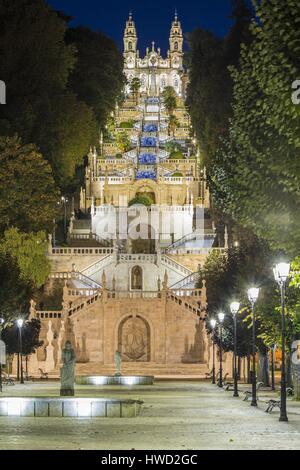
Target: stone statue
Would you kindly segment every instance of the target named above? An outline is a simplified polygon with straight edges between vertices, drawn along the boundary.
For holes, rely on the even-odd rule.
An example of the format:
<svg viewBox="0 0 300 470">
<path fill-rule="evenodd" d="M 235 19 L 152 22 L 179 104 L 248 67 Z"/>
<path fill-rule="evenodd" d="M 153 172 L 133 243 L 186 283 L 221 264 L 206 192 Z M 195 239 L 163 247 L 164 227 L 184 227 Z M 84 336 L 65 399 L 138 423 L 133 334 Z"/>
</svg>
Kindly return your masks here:
<svg viewBox="0 0 300 470">
<path fill-rule="evenodd" d="M 66 341 L 65 346 L 62 352 L 62 358 L 63 366 L 60 371 L 61 371 L 61 383 L 60 396 L 74 396 L 74 389 L 75 367 L 75 354 L 70 341 Z"/>
<path fill-rule="evenodd" d="M 116 351 L 115 354 L 115 376 L 121 376 L 121 365 L 122 359 L 120 351 Z"/>
</svg>

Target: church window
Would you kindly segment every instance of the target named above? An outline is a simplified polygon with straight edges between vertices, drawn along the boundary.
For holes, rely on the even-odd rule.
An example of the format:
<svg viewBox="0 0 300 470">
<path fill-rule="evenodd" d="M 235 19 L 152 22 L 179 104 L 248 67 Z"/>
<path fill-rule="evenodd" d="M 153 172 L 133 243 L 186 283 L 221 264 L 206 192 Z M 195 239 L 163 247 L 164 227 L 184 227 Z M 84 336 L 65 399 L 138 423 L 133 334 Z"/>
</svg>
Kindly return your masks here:
<svg viewBox="0 0 300 470">
<path fill-rule="evenodd" d="M 175 42 L 174 45 L 174 50 L 177 51 L 178 49 L 178 42 Z"/>
<path fill-rule="evenodd" d="M 166 87 L 166 78 L 164 77 L 162 77 L 161 83 L 162 87 Z"/>
<path fill-rule="evenodd" d="M 177 87 L 179 86 L 179 82 L 177 77 L 175 77 L 174 80 L 174 87 L 178 88 Z"/>
<path fill-rule="evenodd" d="M 131 51 L 133 47 L 132 46 L 132 42 L 130 41 L 128 45 L 129 50 Z"/>
</svg>

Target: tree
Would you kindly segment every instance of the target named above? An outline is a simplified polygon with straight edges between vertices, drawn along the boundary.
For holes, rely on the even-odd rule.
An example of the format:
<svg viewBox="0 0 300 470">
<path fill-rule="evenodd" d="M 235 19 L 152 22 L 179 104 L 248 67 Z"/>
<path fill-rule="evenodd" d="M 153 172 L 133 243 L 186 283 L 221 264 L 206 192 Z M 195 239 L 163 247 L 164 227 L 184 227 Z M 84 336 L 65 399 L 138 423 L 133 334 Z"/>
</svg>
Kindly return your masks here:
<svg viewBox="0 0 300 470">
<path fill-rule="evenodd" d="M 18 327 L 14 321 L 6 325 L 2 332 L 1 337 L 6 345 L 6 353 L 9 355 L 19 354 L 22 353 L 22 356 L 26 356 L 26 369 L 27 367 L 27 356 L 37 352 L 35 351 L 43 345 L 43 341 L 40 341 L 39 338 L 41 327 L 40 319 L 33 319 L 25 322 L 22 328 L 22 349 L 20 349 L 20 332 Z M 18 360 L 18 377 L 19 375 L 19 366 L 20 364 Z"/>
<path fill-rule="evenodd" d="M 6 253 L 2 250 L 0 250 L 0 294 L 1 316 L 8 322 L 15 318 L 16 313 L 21 312 L 26 312 L 28 309 L 28 301 L 32 298 L 34 290 L 32 285 L 28 284 L 25 280 L 20 278 L 20 271 L 16 259 Z"/>
<path fill-rule="evenodd" d="M 141 85 L 141 82 L 139 78 L 135 77 L 131 80 L 130 85 L 130 90 L 134 97 L 136 101 L 136 105 L 138 102 L 138 98 Z"/>
<path fill-rule="evenodd" d="M 23 146 L 19 138 L 0 137 L 0 234 L 13 225 L 23 231 L 34 231 L 45 230 L 49 233 L 52 231 L 53 221 L 57 214 L 57 204 L 59 193 L 55 185 L 52 174 L 51 168 L 38 151 L 35 145 L 29 144 Z"/>
<path fill-rule="evenodd" d="M 71 183 L 78 166 L 82 165 L 83 161 L 88 149 L 92 143 L 96 142 L 98 133 L 95 117 L 92 109 L 83 102 L 78 100 L 74 94 L 70 93 L 66 93 L 56 97 L 55 103 L 49 103 L 49 107 L 45 113 L 46 118 L 44 122 L 36 132 L 37 139 L 40 143 L 42 154 L 46 155 L 51 165 L 57 182 L 63 190 Z"/>
<path fill-rule="evenodd" d="M 178 128 L 180 124 L 179 121 L 175 115 L 170 115 L 168 125 L 168 134 L 173 136 L 174 138 L 175 136 L 175 132 L 177 128 Z"/>
<path fill-rule="evenodd" d="M 170 117 L 174 112 L 177 107 L 177 97 L 175 89 L 171 86 L 166 86 L 168 87 L 165 87 L 162 93 L 162 97 L 163 99 L 164 105 Z"/>
<path fill-rule="evenodd" d="M 233 351 L 233 322 L 229 307 L 233 300 L 240 300 L 241 306 L 237 319 L 238 327 L 238 356 L 250 356 L 252 349 L 251 329 L 252 325 L 252 313 L 247 294 L 248 287 L 259 286 L 261 290 L 259 300 L 256 306 L 257 324 L 257 343 L 260 359 L 260 363 L 263 367 L 260 372 L 267 385 L 269 376 L 268 363 L 268 348 L 276 341 L 266 341 L 266 335 L 276 328 L 277 320 L 274 314 L 275 309 L 278 305 L 278 295 L 272 274 L 272 264 L 277 255 L 269 249 L 266 243 L 254 236 L 239 229 L 240 247 L 230 249 L 226 255 L 214 252 L 208 257 L 203 270 L 200 271 L 200 279 L 205 279 L 207 287 L 207 304 L 208 320 L 213 317 L 220 311 L 226 312 L 224 327 L 224 350 Z M 209 320 L 206 326 L 210 329 Z"/>
<path fill-rule="evenodd" d="M 198 28 L 188 35 L 189 51 L 185 58 L 189 71 L 189 83 L 187 91 L 187 99 L 186 103 L 190 111 L 193 127 L 196 133 L 207 166 L 213 163 L 216 153 L 221 144 L 221 140 L 228 134 L 229 120 L 232 115 L 231 105 L 233 88 L 233 81 L 227 68 L 231 65 L 238 65 L 241 44 L 250 42 L 249 26 L 251 19 L 251 13 L 246 2 L 242 0 L 233 0 L 232 5 L 232 13 L 233 25 L 226 37 L 222 40 L 208 31 Z"/>
<path fill-rule="evenodd" d="M 44 157 L 51 163 L 54 179 L 64 189 L 72 179 L 77 165 L 81 163 L 90 145 L 95 144 L 98 133 L 96 120 L 93 110 L 83 101 L 78 100 L 75 93 L 68 90 L 69 76 L 76 63 L 76 48 L 74 44 L 66 44 L 65 40 L 68 18 L 52 10 L 44 0 L 4 0 L 0 6 L 0 19 L 2 27 L 0 33 L 0 57 L 2 73 L 1 79 L 5 80 L 8 90 L 7 105 L 1 108 L 0 136 L 12 136 L 17 133 L 25 144 L 34 143 L 40 148 Z M 90 63 L 83 82 L 87 84 L 87 77 L 93 67 Z M 111 96 L 101 83 L 104 95 Z M 112 86 L 113 78 L 109 78 L 109 86 Z"/>
<path fill-rule="evenodd" d="M 42 0 L 3 0 L 0 5 L 0 20 L 1 24 L 0 37 L 0 48 L 1 78 L 7 85 L 7 105 L 1 108 L 0 135 L 19 133 L 26 143 L 35 141 L 35 129 L 43 121 L 42 106 L 45 100 L 51 99 L 64 90 L 67 83 L 69 74 L 75 63 L 75 49 L 73 45 L 66 45 L 64 39 L 67 26 L 65 21 Z"/>
<path fill-rule="evenodd" d="M 126 131 L 122 131 L 122 132 L 117 133 L 115 138 L 116 142 L 116 144 L 122 153 L 126 152 L 126 151 L 130 150 L 131 144 L 130 139 Z"/>
<path fill-rule="evenodd" d="M 294 105 L 291 98 L 293 82 L 300 72 L 300 67 L 297 45 L 300 39 L 298 24 L 300 9 L 299 3 L 292 0 L 283 3 L 264 1 L 256 4 L 256 13 L 259 20 L 251 25 L 253 39 L 252 43 L 242 49 L 239 67 L 232 70 L 234 86 L 233 116 L 230 127 L 229 134 L 211 168 L 210 184 L 216 205 L 240 223 L 268 241 L 273 247 L 286 250 L 291 257 L 298 253 L 300 240 L 299 229 L 299 180 L 300 176 L 299 155 L 300 142 L 299 137 L 300 120 L 299 107 Z"/>
<path fill-rule="evenodd" d="M 77 52 L 77 63 L 69 78 L 69 87 L 78 97 L 82 101 L 92 108 L 97 119 L 98 127 L 103 128 L 110 112 L 114 110 L 118 98 L 121 93 L 125 83 L 125 78 L 123 74 L 123 58 L 116 45 L 113 41 L 100 32 L 96 32 L 84 27 L 78 27 L 67 30 L 66 39 L 67 44 L 76 46 Z"/>
<path fill-rule="evenodd" d="M 50 273 L 50 261 L 46 258 L 47 244 L 44 232 L 32 233 L 21 233 L 17 228 L 11 228 L 4 233 L 4 237 L 1 242 L 0 249 L 1 253 L 9 256 L 15 261 L 20 273 L 20 279 L 32 287 L 38 288 L 42 286 L 45 282 Z"/>
</svg>

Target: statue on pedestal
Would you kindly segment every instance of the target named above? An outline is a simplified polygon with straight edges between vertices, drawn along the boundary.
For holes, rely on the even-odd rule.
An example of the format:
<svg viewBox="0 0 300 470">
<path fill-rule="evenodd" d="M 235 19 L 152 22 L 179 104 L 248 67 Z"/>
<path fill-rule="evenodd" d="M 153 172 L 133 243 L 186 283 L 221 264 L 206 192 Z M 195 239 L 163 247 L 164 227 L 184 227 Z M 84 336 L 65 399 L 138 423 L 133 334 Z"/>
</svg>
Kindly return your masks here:
<svg viewBox="0 0 300 470">
<path fill-rule="evenodd" d="M 75 368 L 75 360 L 76 362 L 75 354 L 70 341 L 65 342 L 65 347 L 62 352 L 62 359 L 63 365 L 60 370 L 61 374 L 61 383 L 60 396 L 74 396 L 74 390 Z"/>
<path fill-rule="evenodd" d="M 116 351 L 115 354 L 115 376 L 121 376 L 121 364 L 122 360 L 121 353 L 118 351 Z"/>
</svg>

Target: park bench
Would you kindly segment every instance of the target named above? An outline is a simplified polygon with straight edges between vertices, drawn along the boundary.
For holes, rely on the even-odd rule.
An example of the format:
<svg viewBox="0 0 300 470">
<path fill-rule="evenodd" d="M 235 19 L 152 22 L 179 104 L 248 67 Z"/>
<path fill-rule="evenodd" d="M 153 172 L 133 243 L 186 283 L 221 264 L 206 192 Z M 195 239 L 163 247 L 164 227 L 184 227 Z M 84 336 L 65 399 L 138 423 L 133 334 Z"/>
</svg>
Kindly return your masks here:
<svg viewBox="0 0 300 470">
<path fill-rule="evenodd" d="M 289 397 L 293 397 L 294 395 L 294 391 L 293 387 L 288 387 L 286 390 L 287 396 Z"/>
<path fill-rule="evenodd" d="M 212 378 L 213 370 L 211 370 L 205 374 L 205 378 L 207 379 L 211 379 Z"/>
<path fill-rule="evenodd" d="M 245 396 L 243 401 L 248 401 L 250 397 L 251 399 L 252 397 L 252 390 L 248 390 L 244 392 L 244 394 Z M 263 385 L 263 383 L 262 382 L 258 382 L 256 386 L 256 390 L 257 394 L 258 392 Z"/>
<path fill-rule="evenodd" d="M 229 375 L 229 373 L 226 373 L 224 376 L 223 381 L 223 385 L 226 386 L 228 385 L 228 383 L 227 379 Z"/>
<path fill-rule="evenodd" d="M 3 371 L 2 372 L 2 384 L 5 385 L 15 385 L 14 381 L 11 377 L 10 378 L 8 374 Z"/>
<path fill-rule="evenodd" d="M 48 373 L 46 372 L 42 370 L 44 369 L 39 368 L 40 376 L 40 380 L 48 380 Z"/>
<path fill-rule="evenodd" d="M 271 413 L 275 407 L 276 407 L 280 408 L 280 402 L 281 404 L 280 400 L 276 400 L 272 399 L 265 403 L 268 405 L 266 410 L 264 411 L 267 413 Z"/>
</svg>

